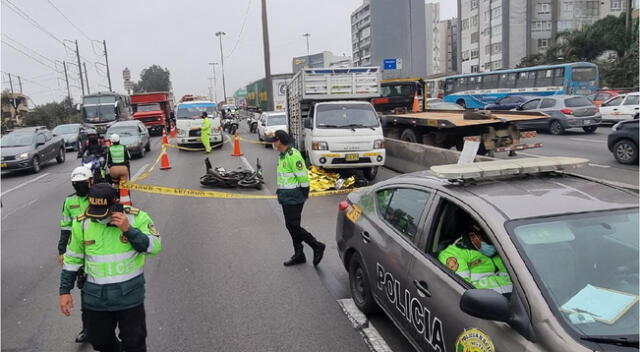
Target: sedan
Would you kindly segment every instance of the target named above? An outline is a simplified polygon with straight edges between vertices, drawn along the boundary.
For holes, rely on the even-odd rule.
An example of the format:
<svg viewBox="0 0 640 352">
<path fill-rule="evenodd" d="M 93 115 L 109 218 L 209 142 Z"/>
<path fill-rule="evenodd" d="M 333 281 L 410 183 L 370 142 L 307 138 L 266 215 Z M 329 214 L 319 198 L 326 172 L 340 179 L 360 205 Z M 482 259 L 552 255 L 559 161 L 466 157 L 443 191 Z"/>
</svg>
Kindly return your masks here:
<svg viewBox="0 0 640 352">
<path fill-rule="evenodd" d="M 620 122 L 613 126 L 612 131 L 608 136 L 608 148 L 613 153 L 616 160 L 621 163 L 626 164 L 638 164 L 639 132 L 639 120 L 633 120 Z"/>
<path fill-rule="evenodd" d="M 586 159 L 560 158 L 531 158 L 485 162 L 463 165 L 440 165 L 441 169 L 404 175 L 352 192 L 339 206 L 336 228 L 337 249 L 344 268 L 348 271 L 351 295 L 356 306 L 365 313 L 384 312 L 418 351 L 555 351 L 560 352 L 637 351 L 639 322 L 638 303 L 638 195 L 631 191 L 558 171 L 569 165 L 575 167 L 588 163 Z M 535 173 L 536 165 L 545 167 L 546 173 Z M 481 250 L 494 247 L 491 252 Z"/>
<path fill-rule="evenodd" d="M 141 158 L 144 157 L 145 153 L 151 150 L 149 133 L 144 124 L 139 121 L 133 120 L 121 121 L 110 126 L 106 133 L 105 137 L 108 138 L 113 134 L 118 134 L 120 138 L 120 143 L 126 146 L 128 150 L 132 155 L 136 155 Z"/>
<path fill-rule="evenodd" d="M 45 127 L 28 127 L 15 130 L 3 136 L 0 141 L 2 159 L 0 166 L 3 171 L 10 170 L 31 169 L 34 173 L 38 173 L 41 169 L 41 165 L 50 160 L 54 159 L 59 163 L 63 163 L 66 158 L 64 139 L 59 136 L 55 136 Z"/>
<path fill-rule="evenodd" d="M 591 101 L 584 96 L 576 95 L 553 95 L 555 96 L 538 97 L 531 99 L 519 106 L 516 110 L 523 111 L 533 111 L 542 112 L 550 116 L 545 119 L 540 119 L 525 121 L 518 123 L 520 128 L 542 129 L 547 130 L 554 135 L 559 135 L 564 133 L 566 129 L 580 128 L 586 133 L 592 133 L 596 131 L 601 122 L 601 115 Z"/>
<path fill-rule="evenodd" d="M 510 110 L 516 108 L 527 101 L 533 97 L 530 96 L 508 95 L 510 96 L 505 96 L 497 99 L 493 104 L 489 104 L 484 107 L 485 110 Z"/>
<path fill-rule="evenodd" d="M 85 130 L 81 123 L 75 123 L 73 124 L 65 124 L 56 126 L 53 130 L 53 135 L 58 136 L 63 136 L 65 144 L 65 149 L 68 151 L 75 151 L 79 150 L 79 146 L 82 142 L 81 140 Z"/>
<path fill-rule="evenodd" d="M 639 101 L 640 93 L 632 93 L 624 95 L 619 95 L 612 98 L 603 103 L 600 108 L 603 122 L 618 122 L 623 120 L 638 119 L 640 107 Z"/>
</svg>

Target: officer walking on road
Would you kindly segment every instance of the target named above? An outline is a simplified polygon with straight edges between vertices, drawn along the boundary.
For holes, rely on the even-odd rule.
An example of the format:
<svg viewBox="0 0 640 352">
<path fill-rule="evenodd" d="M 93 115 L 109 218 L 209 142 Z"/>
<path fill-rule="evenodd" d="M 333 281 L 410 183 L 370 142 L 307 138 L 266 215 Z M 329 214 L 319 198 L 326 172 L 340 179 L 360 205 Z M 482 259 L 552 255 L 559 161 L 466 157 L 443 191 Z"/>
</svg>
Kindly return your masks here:
<svg viewBox="0 0 640 352">
<path fill-rule="evenodd" d="M 203 112 L 202 115 L 203 121 L 201 129 L 201 141 L 205 149 L 206 154 L 211 152 L 210 140 L 211 128 L 211 122 L 208 116 L 207 112 Z"/>
<path fill-rule="evenodd" d="M 87 281 L 82 289 L 83 307 L 82 313 L 88 340 L 95 350 L 107 352 L 122 350 L 128 352 L 146 351 L 146 328 L 144 302 L 145 284 L 143 272 L 146 256 L 158 254 L 162 248 L 159 234 L 150 216 L 145 212 L 133 207 L 124 207 L 118 203 L 118 192 L 107 183 L 100 183 L 91 187 L 88 194 L 89 205 L 84 214 L 73 220 L 71 238 L 64 256 L 64 263 L 61 276 L 59 305 L 62 313 L 68 317 L 73 307 L 73 300 L 70 293 L 79 270 L 83 267 L 87 275 Z M 115 334 L 116 326 L 119 331 L 119 341 Z"/>
<path fill-rule="evenodd" d="M 312 248 L 314 253 L 313 264 L 318 265 L 322 258 L 326 245 L 316 240 L 313 235 L 301 227 L 301 216 L 304 204 L 309 195 L 309 181 L 308 172 L 304 160 L 299 151 L 290 146 L 290 138 L 288 134 L 282 130 L 275 131 L 274 146 L 280 153 L 277 171 L 277 193 L 278 201 L 282 206 L 286 227 L 290 234 L 292 239 L 294 250 L 294 255 L 288 260 L 284 262 L 284 266 L 289 266 L 304 263 L 306 262 L 302 243 L 305 242 Z"/>
<path fill-rule="evenodd" d="M 90 188 L 93 182 L 92 174 L 91 170 L 83 166 L 75 168 L 72 172 L 71 177 L 72 184 L 76 192 L 65 199 L 62 212 L 62 218 L 60 224 L 61 230 L 58 245 L 58 260 L 61 266 L 64 262 L 64 255 L 71 236 L 72 220 L 83 214 L 87 208 L 89 204 L 87 197 Z M 86 279 L 84 271 L 80 268 L 77 275 L 77 288 L 82 289 Z M 76 343 L 82 343 L 86 341 L 84 322 L 82 329 L 75 339 Z"/>
</svg>

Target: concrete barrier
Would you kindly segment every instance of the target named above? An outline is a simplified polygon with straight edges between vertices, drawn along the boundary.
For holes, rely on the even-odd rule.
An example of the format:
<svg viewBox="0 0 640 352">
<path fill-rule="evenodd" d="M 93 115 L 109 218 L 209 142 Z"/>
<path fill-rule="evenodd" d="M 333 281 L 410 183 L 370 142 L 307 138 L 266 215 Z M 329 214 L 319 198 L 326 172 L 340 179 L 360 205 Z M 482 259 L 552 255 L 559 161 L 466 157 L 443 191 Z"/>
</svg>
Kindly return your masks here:
<svg viewBox="0 0 640 352">
<path fill-rule="evenodd" d="M 452 150 L 426 145 L 401 141 L 396 139 L 385 138 L 386 160 L 385 167 L 401 173 L 407 173 L 426 170 L 430 169 L 431 166 L 457 163 L 460 153 L 456 150 Z M 478 156 L 474 161 L 490 161 L 496 159 L 482 156 Z"/>
</svg>

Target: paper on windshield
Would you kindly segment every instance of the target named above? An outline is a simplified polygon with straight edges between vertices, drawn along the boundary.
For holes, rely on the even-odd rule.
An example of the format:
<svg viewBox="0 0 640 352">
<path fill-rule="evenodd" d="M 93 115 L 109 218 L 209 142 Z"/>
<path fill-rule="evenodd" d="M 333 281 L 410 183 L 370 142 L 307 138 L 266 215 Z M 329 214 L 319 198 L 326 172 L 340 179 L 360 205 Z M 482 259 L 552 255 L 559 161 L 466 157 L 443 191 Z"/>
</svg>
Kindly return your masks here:
<svg viewBox="0 0 640 352">
<path fill-rule="evenodd" d="M 613 324 L 629 310 L 638 300 L 638 296 L 633 294 L 598 287 L 588 284 L 561 307 L 562 310 L 573 313 L 581 313 L 590 315 L 596 320 L 608 324 Z"/>
</svg>

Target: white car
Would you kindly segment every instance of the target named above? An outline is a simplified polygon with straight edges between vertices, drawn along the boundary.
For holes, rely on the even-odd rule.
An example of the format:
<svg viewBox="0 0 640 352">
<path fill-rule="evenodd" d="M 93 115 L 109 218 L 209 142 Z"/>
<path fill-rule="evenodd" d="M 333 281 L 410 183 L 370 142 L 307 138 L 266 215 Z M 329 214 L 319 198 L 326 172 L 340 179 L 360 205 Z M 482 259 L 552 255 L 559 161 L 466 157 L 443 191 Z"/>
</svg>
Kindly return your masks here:
<svg viewBox="0 0 640 352">
<path fill-rule="evenodd" d="M 276 130 L 283 130 L 288 132 L 288 126 L 286 113 L 282 111 L 278 112 L 264 112 L 261 116 L 258 125 L 258 137 L 260 141 L 271 141 L 275 134 Z"/>
<path fill-rule="evenodd" d="M 640 93 L 628 93 L 630 94 L 619 95 L 611 98 L 606 101 L 600 106 L 600 110 L 602 117 L 602 122 L 618 122 L 624 120 L 637 119 L 639 112 L 639 103 Z"/>
</svg>

